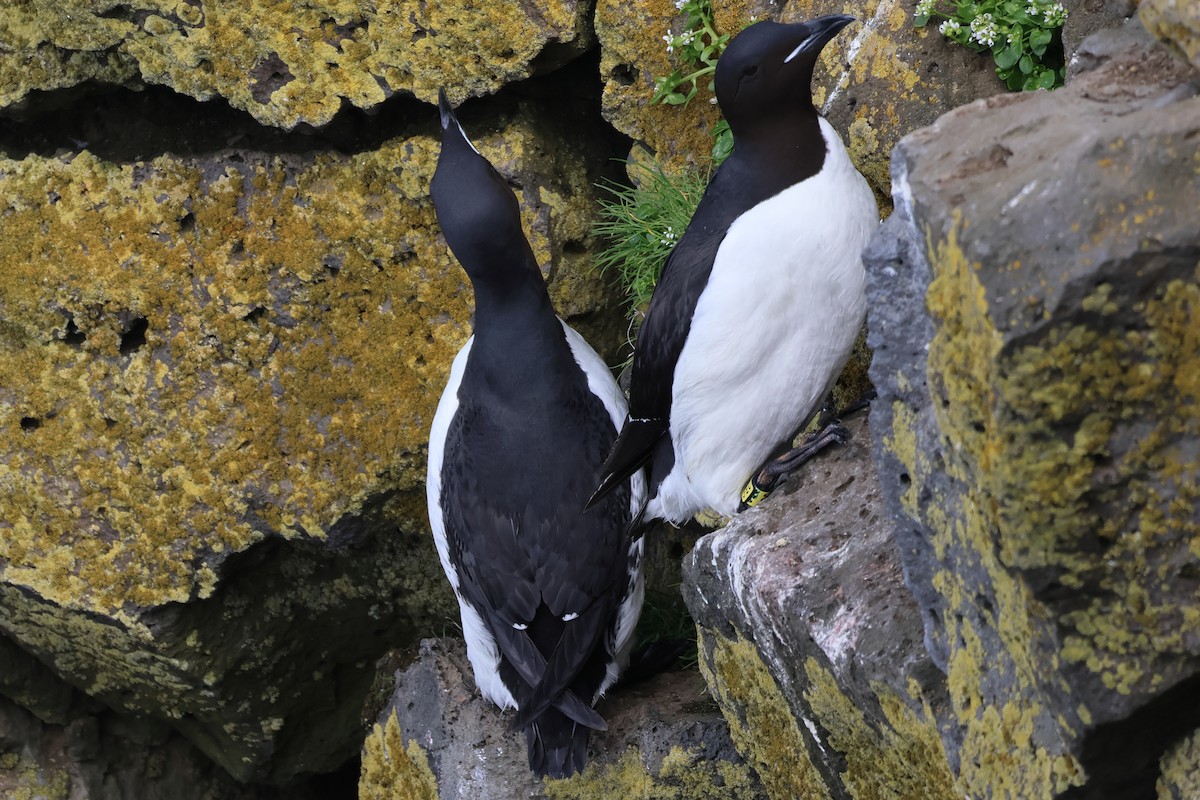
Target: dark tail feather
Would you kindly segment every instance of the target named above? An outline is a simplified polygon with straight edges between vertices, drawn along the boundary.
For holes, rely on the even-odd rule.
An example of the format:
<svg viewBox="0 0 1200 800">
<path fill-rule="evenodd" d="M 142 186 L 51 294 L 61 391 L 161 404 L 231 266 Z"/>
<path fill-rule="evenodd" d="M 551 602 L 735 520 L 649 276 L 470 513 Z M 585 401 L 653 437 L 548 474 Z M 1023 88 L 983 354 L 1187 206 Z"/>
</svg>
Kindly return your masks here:
<svg viewBox="0 0 1200 800">
<path fill-rule="evenodd" d="M 609 456 L 601 468 L 599 485 L 585 505 L 585 510 L 589 508 L 628 478 L 649 459 L 657 442 L 667 431 L 664 421 L 655 419 L 635 420 L 627 418 Z"/>
<path fill-rule="evenodd" d="M 587 749 L 590 732 L 588 727 L 577 724 L 554 709 L 550 709 L 525 729 L 528 752 L 529 767 L 538 777 L 567 778 L 582 771 L 587 762 Z"/>
</svg>

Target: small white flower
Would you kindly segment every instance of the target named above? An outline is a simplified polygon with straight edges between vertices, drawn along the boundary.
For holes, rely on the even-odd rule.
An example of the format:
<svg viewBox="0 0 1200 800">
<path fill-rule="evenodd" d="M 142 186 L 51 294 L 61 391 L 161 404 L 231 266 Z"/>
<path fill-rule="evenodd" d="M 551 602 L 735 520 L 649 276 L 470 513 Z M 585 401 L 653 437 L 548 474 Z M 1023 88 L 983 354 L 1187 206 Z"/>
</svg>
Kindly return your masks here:
<svg viewBox="0 0 1200 800">
<path fill-rule="evenodd" d="M 950 19 L 942 22 L 938 30 L 944 35 L 948 35 L 952 32 L 959 30 L 961 28 L 961 24 L 956 20 Z"/>
<path fill-rule="evenodd" d="M 1030 4 L 1026 7 L 1025 11 L 1028 15 L 1032 16 L 1036 16 L 1040 13 L 1040 9 L 1038 7 L 1034 2 L 1030 2 Z"/>
<path fill-rule="evenodd" d="M 929 17 L 934 13 L 936 0 L 919 0 L 916 6 L 916 16 L 921 17 Z"/>
<path fill-rule="evenodd" d="M 717 99 L 715 96 L 710 98 L 708 102 L 711 104 L 717 104 Z"/>
<path fill-rule="evenodd" d="M 994 44 L 999 32 L 998 25 L 994 22 L 992 13 L 984 13 L 977 16 L 970 24 L 971 34 L 971 39 L 982 45 L 990 47 Z"/>
<path fill-rule="evenodd" d="M 672 31 L 668 28 L 667 34 L 662 37 L 667 46 L 667 52 L 672 53 L 674 49 Z"/>
<path fill-rule="evenodd" d="M 682 10 L 687 0 L 677 0 L 674 4 L 677 10 Z"/>
<path fill-rule="evenodd" d="M 1050 26 L 1061 26 L 1065 21 L 1069 13 L 1062 3 L 1057 2 L 1046 7 L 1043 12 L 1045 20 Z"/>
</svg>

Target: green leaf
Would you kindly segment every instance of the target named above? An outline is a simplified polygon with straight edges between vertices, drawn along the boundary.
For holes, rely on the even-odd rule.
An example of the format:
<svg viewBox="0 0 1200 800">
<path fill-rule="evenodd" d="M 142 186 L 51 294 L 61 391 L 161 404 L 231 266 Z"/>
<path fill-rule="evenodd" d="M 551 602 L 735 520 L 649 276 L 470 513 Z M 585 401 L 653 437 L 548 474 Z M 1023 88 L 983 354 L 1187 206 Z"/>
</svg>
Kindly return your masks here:
<svg viewBox="0 0 1200 800">
<path fill-rule="evenodd" d="M 1005 80 L 1007 87 L 1011 90 L 1015 91 L 1021 89 L 1025 78 L 1016 70 L 1010 72 Z"/>
<path fill-rule="evenodd" d="M 661 102 L 670 105 L 681 105 L 685 104 L 689 98 L 682 95 L 677 92 L 672 92 L 664 97 Z"/>
<path fill-rule="evenodd" d="M 1022 49 L 1016 45 L 1010 44 L 995 55 L 995 61 L 998 67 L 1004 69 L 1008 69 L 1017 63 L 1022 54 Z"/>
<path fill-rule="evenodd" d="M 1061 76 L 1054 70 L 1046 70 L 1036 78 L 1037 88 L 1048 89 L 1052 89 L 1062 84 Z"/>
<path fill-rule="evenodd" d="M 1033 70 L 1034 66 L 1032 58 L 1027 54 L 1023 54 L 1019 60 L 1018 67 L 1022 74 L 1029 75 Z"/>
<path fill-rule="evenodd" d="M 1052 33 L 1048 30 L 1039 28 L 1031 33 L 1029 39 L 1029 45 L 1034 55 L 1041 57 L 1044 53 L 1052 38 Z"/>
<path fill-rule="evenodd" d="M 919 28 L 923 27 L 927 24 L 929 20 L 929 16 L 925 15 L 926 16 L 916 16 L 914 19 L 914 26 Z"/>
</svg>

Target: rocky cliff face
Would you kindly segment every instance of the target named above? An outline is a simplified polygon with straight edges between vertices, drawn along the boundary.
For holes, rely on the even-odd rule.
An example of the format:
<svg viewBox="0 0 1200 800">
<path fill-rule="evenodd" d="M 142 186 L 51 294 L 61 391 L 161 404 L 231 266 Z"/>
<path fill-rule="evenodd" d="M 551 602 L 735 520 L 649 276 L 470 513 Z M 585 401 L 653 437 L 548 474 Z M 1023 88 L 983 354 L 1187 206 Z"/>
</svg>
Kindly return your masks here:
<svg viewBox="0 0 1200 800">
<path fill-rule="evenodd" d="M 451 628 L 455 613 L 428 537 L 422 494 L 425 434 L 452 355 L 470 331 L 467 282 L 441 242 L 426 195 L 436 149 L 433 94 L 446 84 L 479 146 L 513 184 L 557 308 L 614 360 L 626 326 L 613 287 L 591 269 L 596 183 L 635 141 L 676 167 L 702 163 L 716 115 L 705 90 L 685 109 L 650 104 L 653 80 L 672 66 L 661 36 L 683 21 L 671 0 L 499 3 L 477 9 L 425 3 L 20 3 L 0 15 L 0 795 L 19 797 L 602 797 L 1195 797 L 1200 766 L 1198 577 L 1198 291 L 1197 25 L 1191 5 L 1144 0 L 1137 14 L 1184 59 L 1129 33 L 1082 38 L 1133 13 L 1122 1 L 1073 5 L 1064 38 L 1074 58 L 1069 86 L 1051 95 L 1001 96 L 989 62 L 912 26 L 908 4 L 881 0 L 852 11 L 862 20 L 825 52 L 814 94 L 892 215 L 870 249 L 872 377 L 881 395 L 847 447 L 828 454 L 769 501 L 685 553 L 685 595 L 699 628 L 701 669 L 613 693 L 588 773 L 570 782 L 534 784 L 501 715 L 478 700 L 454 643 L 416 644 Z M 733 33 L 755 17 L 791 21 L 847 9 L 826 3 L 756 0 L 716 8 L 717 27 Z M 679 553 L 655 565 L 655 582 L 673 587 Z M 399 647 L 377 687 L 375 660 Z"/>
</svg>

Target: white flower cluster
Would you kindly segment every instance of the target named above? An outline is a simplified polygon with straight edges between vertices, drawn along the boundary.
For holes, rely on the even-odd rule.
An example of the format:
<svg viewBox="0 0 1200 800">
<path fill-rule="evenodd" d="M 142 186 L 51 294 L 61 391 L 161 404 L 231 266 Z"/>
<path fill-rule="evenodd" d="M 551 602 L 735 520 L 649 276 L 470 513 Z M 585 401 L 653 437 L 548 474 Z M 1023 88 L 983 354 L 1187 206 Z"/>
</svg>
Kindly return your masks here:
<svg viewBox="0 0 1200 800">
<path fill-rule="evenodd" d="M 677 10 L 682 10 L 687 1 L 688 0 L 677 0 L 674 4 Z"/>
<path fill-rule="evenodd" d="M 671 246 L 678 239 L 678 235 L 673 230 L 673 226 L 668 226 L 660 239 L 660 243 L 665 246 Z"/>
<path fill-rule="evenodd" d="M 1052 26 L 1061 26 L 1065 21 L 1068 15 L 1068 11 L 1061 2 L 1055 2 L 1043 8 L 1043 15 L 1046 22 Z"/>
<path fill-rule="evenodd" d="M 991 47 L 995 42 L 1000 32 L 998 26 L 991 13 L 984 13 L 977 16 L 970 22 L 971 39 L 984 46 Z"/>
<path fill-rule="evenodd" d="M 1046 24 L 1052 27 L 1059 27 L 1064 23 L 1069 13 L 1061 2 L 1039 2 L 1039 0 L 1030 0 L 1024 11 L 1032 18 L 1042 17 Z"/>
<path fill-rule="evenodd" d="M 961 25 L 959 21 L 954 19 L 950 19 L 943 21 L 939 27 L 939 32 L 948 37 L 952 33 L 961 29 Z"/>
<path fill-rule="evenodd" d="M 919 0 L 916 6 L 915 16 L 920 17 L 927 17 L 932 16 L 935 11 L 936 0 Z"/>
<path fill-rule="evenodd" d="M 669 28 L 667 32 L 662 38 L 667 46 L 667 50 L 668 54 L 673 53 L 674 49 L 674 37 L 672 32 Z"/>
</svg>

